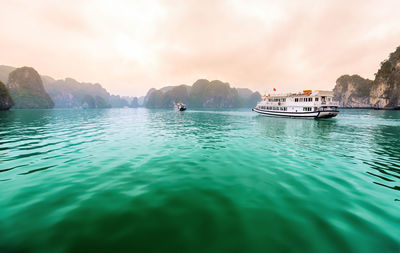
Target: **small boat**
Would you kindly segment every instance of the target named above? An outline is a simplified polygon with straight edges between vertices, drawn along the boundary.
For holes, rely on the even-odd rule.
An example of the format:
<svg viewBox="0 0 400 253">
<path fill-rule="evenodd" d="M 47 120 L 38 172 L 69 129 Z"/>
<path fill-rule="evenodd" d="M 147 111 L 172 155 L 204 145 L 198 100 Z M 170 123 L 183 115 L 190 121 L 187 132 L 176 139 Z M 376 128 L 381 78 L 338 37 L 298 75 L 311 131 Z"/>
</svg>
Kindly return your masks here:
<svg viewBox="0 0 400 253">
<path fill-rule="evenodd" d="M 333 100 L 333 91 L 323 91 L 319 90 L 315 91 L 305 90 L 300 93 L 276 94 L 268 95 L 264 96 L 262 101 L 257 104 L 258 105 L 251 110 L 264 116 L 286 117 L 295 118 L 331 118 L 337 116 L 339 112 L 338 107 L 339 103 Z"/>
<path fill-rule="evenodd" d="M 185 111 L 187 109 L 185 104 L 182 103 L 180 102 L 176 104 L 175 107 L 177 110 L 181 111 Z"/>
</svg>

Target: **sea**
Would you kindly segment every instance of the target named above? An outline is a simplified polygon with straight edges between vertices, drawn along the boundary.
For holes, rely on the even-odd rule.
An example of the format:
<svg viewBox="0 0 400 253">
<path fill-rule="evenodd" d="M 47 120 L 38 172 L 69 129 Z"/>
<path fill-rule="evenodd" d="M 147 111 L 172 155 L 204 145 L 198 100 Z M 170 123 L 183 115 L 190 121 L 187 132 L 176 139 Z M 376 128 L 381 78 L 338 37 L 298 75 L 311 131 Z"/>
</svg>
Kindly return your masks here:
<svg viewBox="0 0 400 253">
<path fill-rule="evenodd" d="M 189 109 L 183 112 L 165 109 L 138 109 L 91 109 L 13 110 L 0 113 L 0 252 L 325 252 L 400 252 L 400 111 L 342 109 L 336 118 L 318 120 L 262 117 L 248 109 Z"/>
</svg>

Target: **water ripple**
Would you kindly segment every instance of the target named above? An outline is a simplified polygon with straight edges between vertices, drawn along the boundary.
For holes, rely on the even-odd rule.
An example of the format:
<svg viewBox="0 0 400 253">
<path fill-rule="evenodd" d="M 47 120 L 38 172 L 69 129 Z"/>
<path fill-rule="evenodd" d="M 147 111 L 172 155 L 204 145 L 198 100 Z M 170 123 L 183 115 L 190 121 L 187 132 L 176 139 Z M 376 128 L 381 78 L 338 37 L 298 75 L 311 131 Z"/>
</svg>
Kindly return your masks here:
<svg viewBox="0 0 400 253">
<path fill-rule="evenodd" d="M 398 252 L 400 248 L 400 227 L 399 204 L 400 194 L 400 111 L 343 110 L 336 119 L 324 120 L 302 120 L 260 117 L 248 110 L 189 110 L 183 113 L 168 110 L 122 109 L 104 110 L 15 110 L 0 113 L 0 245 L 0 251 L 57 252 L 92 251 L 131 251 L 265 252 L 269 251 L 330 252 Z"/>
</svg>

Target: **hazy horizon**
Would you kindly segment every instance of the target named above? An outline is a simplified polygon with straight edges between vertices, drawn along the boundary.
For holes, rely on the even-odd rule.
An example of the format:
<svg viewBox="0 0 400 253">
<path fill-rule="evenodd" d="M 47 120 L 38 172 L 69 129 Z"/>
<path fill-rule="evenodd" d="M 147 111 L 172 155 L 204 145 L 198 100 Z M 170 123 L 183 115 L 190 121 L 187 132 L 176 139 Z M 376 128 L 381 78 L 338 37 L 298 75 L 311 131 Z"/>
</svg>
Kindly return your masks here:
<svg viewBox="0 0 400 253">
<path fill-rule="evenodd" d="M 380 64 L 400 43 L 400 16 L 396 13 L 400 6 L 400 1 L 391 0 L 377 1 L 364 1 L 358 0 L 350 2 L 329 0 L 321 1 L 232 1 L 225 0 L 211 1 L 112 1 L 30 1 L 24 0 L 10 1 L 0 0 L 4 11 L 0 17 L 0 25 L 3 35 L 0 40 L 0 47 L 4 49 L 0 57 L 0 64 L 16 67 L 33 66 L 40 74 L 59 79 L 70 77 L 82 82 L 99 83 L 112 94 L 136 96 L 145 95 L 148 89 L 181 84 L 191 85 L 198 79 L 220 80 L 229 83 L 234 87 L 246 88 L 263 93 L 276 88 L 280 91 L 295 91 L 305 89 L 332 89 L 337 78 L 344 74 L 356 74 L 372 79 Z"/>
</svg>

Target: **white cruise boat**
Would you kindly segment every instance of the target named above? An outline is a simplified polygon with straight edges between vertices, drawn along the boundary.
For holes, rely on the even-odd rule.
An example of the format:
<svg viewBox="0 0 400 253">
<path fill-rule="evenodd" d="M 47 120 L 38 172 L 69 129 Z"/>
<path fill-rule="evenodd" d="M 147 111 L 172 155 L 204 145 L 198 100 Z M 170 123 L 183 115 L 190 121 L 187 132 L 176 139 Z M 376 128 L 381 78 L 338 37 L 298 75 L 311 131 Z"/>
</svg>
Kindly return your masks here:
<svg viewBox="0 0 400 253">
<path fill-rule="evenodd" d="M 305 90 L 301 93 L 277 94 L 271 94 L 264 96 L 262 101 L 257 104 L 258 105 L 251 110 L 265 116 L 300 118 L 329 118 L 334 117 L 339 114 L 338 107 L 339 103 L 333 100 L 333 91 L 323 91 L 319 90 L 315 91 Z"/>
</svg>

